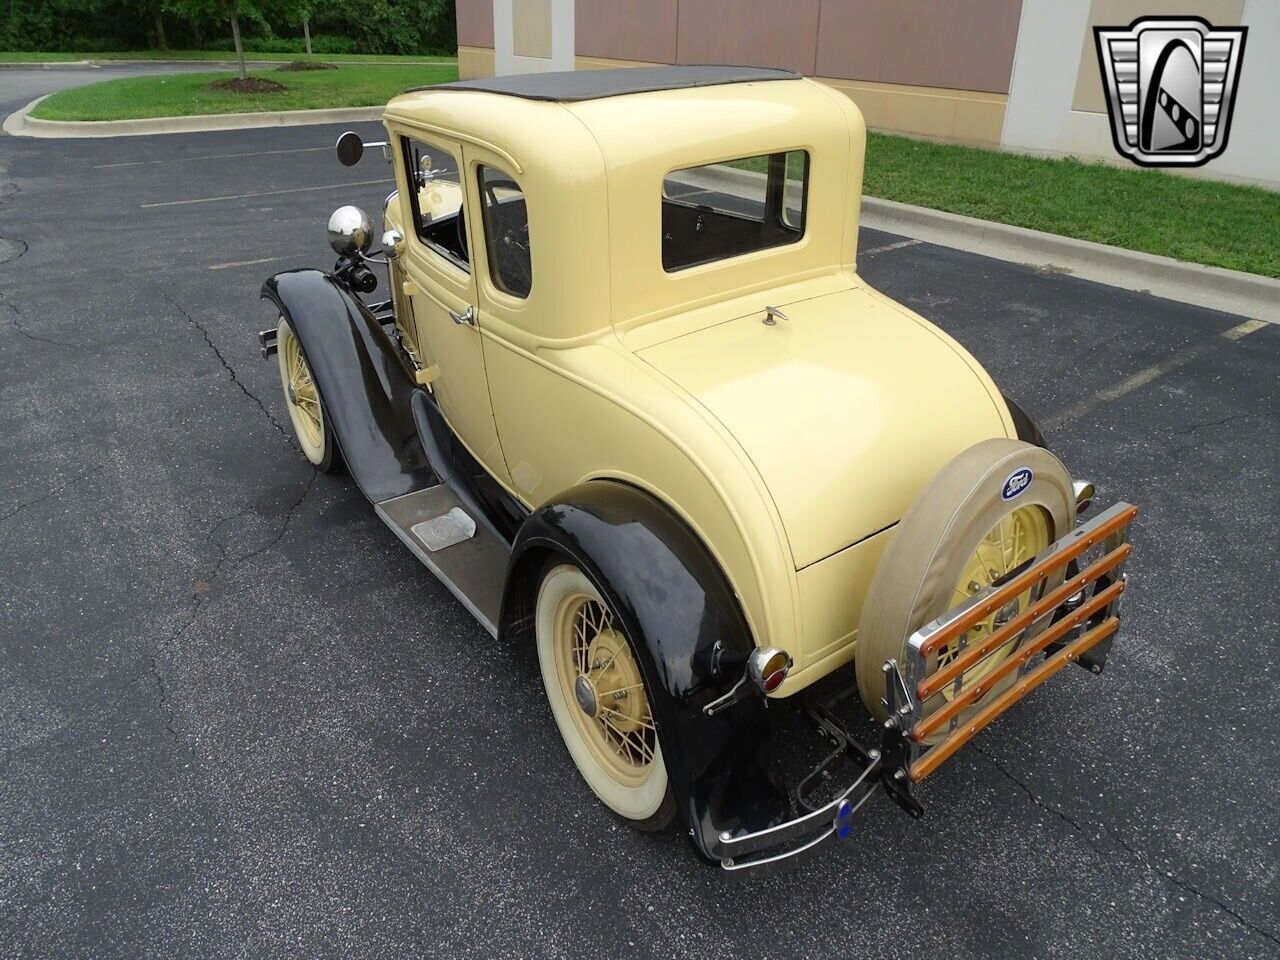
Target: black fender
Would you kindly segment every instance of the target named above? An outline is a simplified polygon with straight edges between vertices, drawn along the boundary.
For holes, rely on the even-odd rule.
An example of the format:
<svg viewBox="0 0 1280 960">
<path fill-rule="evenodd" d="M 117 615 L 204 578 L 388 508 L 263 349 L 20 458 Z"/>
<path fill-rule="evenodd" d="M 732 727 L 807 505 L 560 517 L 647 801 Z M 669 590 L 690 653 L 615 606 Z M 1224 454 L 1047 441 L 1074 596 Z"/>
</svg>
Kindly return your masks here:
<svg viewBox="0 0 1280 960">
<path fill-rule="evenodd" d="M 789 812 L 788 794 L 774 766 L 765 698 L 752 696 L 708 718 L 701 707 L 723 694 L 739 679 L 754 640 L 728 579 L 700 539 L 675 512 L 648 493 L 619 481 L 593 481 L 572 489 L 532 513 L 522 525 L 513 544 L 498 635 L 532 638 L 536 594 L 545 565 L 558 554 L 578 564 L 611 606 L 636 650 L 650 695 L 670 784 L 697 853 L 709 861 L 719 861 L 719 833 L 759 830 L 785 820 Z"/>
<path fill-rule="evenodd" d="M 371 312 L 347 286 L 332 275 L 319 270 L 301 269 L 275 274 L 264 283 L 260 296 L 271 301 L 288 321 L 301 342 L 323 398 L 325 411 L 351 474 L 365 497 L 376 503 L 432 485 L 435 481 L 414 422 L 410 402 L 417 385 L 393 342 Z"/>
<path fill-rule="evenodd" d="M 1047 449 L 1048 445 L 1039 427 L 1014 400 L 1007 395 L 1002 393 L 1002 397 L 1005 402 L 1016 429 L 1017 438 L 1027 443 Z"/>
</svg>

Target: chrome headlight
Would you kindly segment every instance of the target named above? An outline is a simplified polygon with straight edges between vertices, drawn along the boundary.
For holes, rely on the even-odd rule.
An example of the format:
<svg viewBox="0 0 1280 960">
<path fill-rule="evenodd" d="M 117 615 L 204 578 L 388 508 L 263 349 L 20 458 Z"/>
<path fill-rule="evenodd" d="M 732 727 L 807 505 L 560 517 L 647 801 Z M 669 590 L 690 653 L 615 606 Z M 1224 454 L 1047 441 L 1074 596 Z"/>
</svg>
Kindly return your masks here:
<svg viewBox="0 0 1280 960">
<path fill-rule="evenodd" d="M 336 209 L 329 219 L 327 227 L 329 243 L 335 252 L 342 256 L 350 256 L 357 252 L 368 252 L 373 243 L 372 224 L 367 214 L 357 206 L 346 205 Z"/>
</svg>

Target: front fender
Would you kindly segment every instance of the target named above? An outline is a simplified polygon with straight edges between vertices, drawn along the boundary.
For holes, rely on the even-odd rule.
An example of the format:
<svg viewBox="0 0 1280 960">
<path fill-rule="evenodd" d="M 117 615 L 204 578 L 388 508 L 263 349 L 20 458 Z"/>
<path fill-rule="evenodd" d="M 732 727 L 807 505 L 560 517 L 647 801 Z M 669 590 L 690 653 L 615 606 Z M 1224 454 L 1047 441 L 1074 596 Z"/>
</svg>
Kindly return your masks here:
<svg viewBox="0 0 1280 960">
<path fill-rule="evenodd" d="M 726 577 L 701 541 L 674 512 L 645 492 L 616 481 L 594 481 L 575 488 L 533 513 L 523 524 L 513 545 L 499 630 L 501 635 L 530 634 L 537 589 L 544 566 L 555 554 L 567 556 L 583 570 L 610 605 L 636 649 L 651 697 L 662 749 L 677 806 L 686 820 L 696 851 L 707 860 L 719 861 L 719 833 L 759 830 L 783 821 L 789 813 L 787 794 L 771 759 L 770 732 L 764 698 L 751 697 L 709 718 L 701 707 L 725 693 L 741 675 L 744 658 L 754 646 L 749 628 Z"/>
<path fill-rule="evenodd" d="M 329 274 L 312 268 L 277 273 L 265 282 L 260 295 L 275 304 L 299 338 L 323 398 L 324 408 L 348 467 L 359 488 L 370 501 L 376 503 L 423 488 L 435 482 L 412 417 L 410 399 L 417 385 L 381 324 L 347 286 Z"/>
</svg>

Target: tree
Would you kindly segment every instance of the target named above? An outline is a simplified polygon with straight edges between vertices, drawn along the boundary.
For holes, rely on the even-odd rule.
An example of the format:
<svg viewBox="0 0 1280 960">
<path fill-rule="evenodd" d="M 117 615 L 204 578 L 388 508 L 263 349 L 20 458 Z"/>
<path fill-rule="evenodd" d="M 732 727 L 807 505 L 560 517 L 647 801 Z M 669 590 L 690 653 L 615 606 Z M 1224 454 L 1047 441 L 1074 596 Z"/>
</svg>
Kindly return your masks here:
<svg viewBox="0 0 1280 960">
<path fill-rule="evenodd" d="M 147 4 L 153 17 L 156 43 L 157 49 L 164 51 L 168 50 L 168 46 L 163 21 L 161 4 L 155 0 L 148 0 Z"/>
<path fill-rule="evenodd" d="M 284 21 L 294 21 L 298 12 L 308 5 L 298 0 L 163 0 L 165 8 L 191 20 L 210 19 L 230 22 L 240 78 L 247 79 L 247 74 L 240 24 L 241 17 L 266 24 L 269 20 Z"/>
</svg>

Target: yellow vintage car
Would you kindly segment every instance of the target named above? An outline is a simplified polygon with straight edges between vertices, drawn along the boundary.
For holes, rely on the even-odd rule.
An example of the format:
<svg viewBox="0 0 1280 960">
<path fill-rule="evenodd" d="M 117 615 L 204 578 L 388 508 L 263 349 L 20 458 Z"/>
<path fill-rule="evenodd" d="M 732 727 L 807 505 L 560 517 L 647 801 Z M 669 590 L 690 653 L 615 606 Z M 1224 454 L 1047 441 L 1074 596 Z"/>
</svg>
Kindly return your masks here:
<svg viewBox="0 0 1280 960">
<path fill-rule="evenodd" d="M 499 641 L 535 644 L 552 718 L 587 786 L 621 818 L 642 831 L 680 822 L 700 857 L 738 875 L 756 874 L 849 835 L 855 810 L 881 788 L 916 817 L 922 810 L 911 789 L 1015 701 L 1070 661 L 1099 673 L 1116 629 L 1134 507 L 1121 503 L 1079 524 L 1094 488 L 1071 477 L 1031 422 L 957 341 L 861 280 L 856 260 L 866 128 L 849 98 L 785 70 L 695 66 L 507 76 L 411 91 L 387 103 L 383 149 L 397 184 L 385 204 L 379 254 L 368 215 L 341 207 L 328 223 L 336 268 L 281 272 L 263 286 L 280 322 L 260 335 L 265 356 L 277 355 L 286 405 L 302 451 L 320 471 L 344 465 L 378 515 Z M 834 751 L 790 788 L 776 765 L 769 703 L 798 698 Z M 856 736 L 812 685 L 830 675 L 838 697 L 856 692 L 880 729 L 874 744 Z M 336 147 L 342 163 L 356 163 L 367 145 L 345 133 Z M 387 299 L 366 303 L 384 269 Z"/>
</svg>

